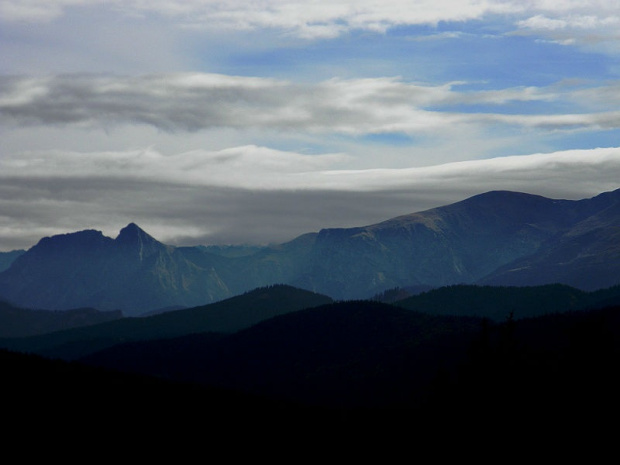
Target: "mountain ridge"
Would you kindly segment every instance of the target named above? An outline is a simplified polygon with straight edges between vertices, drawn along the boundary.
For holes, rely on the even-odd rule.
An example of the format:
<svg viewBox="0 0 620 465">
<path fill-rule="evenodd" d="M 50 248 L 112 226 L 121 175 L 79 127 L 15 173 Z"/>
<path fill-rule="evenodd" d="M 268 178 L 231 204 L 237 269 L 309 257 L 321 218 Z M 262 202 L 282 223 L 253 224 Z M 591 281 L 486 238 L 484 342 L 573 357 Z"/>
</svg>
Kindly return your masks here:
<svg viewBox="0 0 620 465">
<path fill-rule="evenodd" d="M 166 307 L 191 307 L 221 300 L 261 286 L 282 283 L 324 294 L 336 299 L 364 299 L 388 289 L 416 286 L 435 287 L 458 284 L 521 285 L 560 283 L 586 290 L 608 287 L 620 283 L 620 195 L 619 189 L 582 200 L 551 199 L 538 195 L 502 190 L 485 192 L 448 205 L 396 217 L 372 225 L 349 228 L 327 228 L 301 235 L 286 243 L 263 247 L 225 250 L 205 246 L 175 247 L 161 243 L 132 222 L 123 228 L 115 239 L 105 237 L 100 231 L 88 230 L 44 238 L 36 245 L 16 258 L 8 269 L 0 273 L 0 296 L 18 305 L 31 308 L 59 309 L 93 307 L 102 310 L 120 310 L 131 316 Z"/>
</svg>

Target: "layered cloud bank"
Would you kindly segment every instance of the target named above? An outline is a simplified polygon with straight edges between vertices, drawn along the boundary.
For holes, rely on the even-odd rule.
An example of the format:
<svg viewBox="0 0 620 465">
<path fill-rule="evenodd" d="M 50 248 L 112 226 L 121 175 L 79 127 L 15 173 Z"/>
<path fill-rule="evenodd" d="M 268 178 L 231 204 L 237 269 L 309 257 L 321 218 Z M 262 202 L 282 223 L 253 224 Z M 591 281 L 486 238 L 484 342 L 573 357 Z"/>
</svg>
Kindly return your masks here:
<svg viewBox="0 0 620 465">
<path fill-rule="evenodd" d="M 248 146 L 214 152 L 196 151 L 167 156 L 151 150 L 105 153 L 30 153 L 0 161 L 0 235 L 3 249 L 28 247 L 42 236 L 87 228 L 100 229 L 112 236 L 131 218 L 163 241 L 179 244 L 242 243 L 281 242 L 320 228 L 359 226 L 456 201 L 487 190 L 515 190 L 559 198 L 579 199 L 617 188 L 620 177 L 620 148 L 600 149 L 507 157 L 404 169 L 334 170 L 331 166 L 342 162 L 342 155 L 302 155 L 253 146 Z"/>
<path fill-rule="evenodd" d="M 112 235 L 132 220 L 164 241 L 181 244 L 257 242 L 280 242 L 319 228 L 363 225 L 459 200 L 492 189 L 518 190 L 555 198 L 583 198 L 620 187 L 620 62 L 620 15 L 616 1 L 416 0 L 375 1 L 195 0 L 0 0 L 0 250 L 28 247 L 42 236 L 93 227 Z"/>
<path fill-rule="evenodd" d="M 0 121 L 17 125 L 51 125 L 72 124 L 96 126 L 109 126 L 139 123 L 153 126 L 164 131 L 194 131 L 223 127 L 242 129 L 250 128 L 357 134 L 374 133 L 445 131 L 452 125 L 514 125 L 547 129 L 578 128 L 620 128 L 620 111 L 616 111 L 620 86 L 618 82 L 596 87 L 541 88 L 521 87 L 489 91 L 460 91 L 457 83 L 432 86 L 405 82 L 396 78 L 384 78 L 345 80 L 335 79 L 315 84 L 299 84 L 271 79 L 196 73 L 129 77 L 93 76 L 16 77 L 0 76 Z M 571 101 L 575 109 L 585 109 L 579 113 L 543 114 L 505 114 L 501 107 L 516 102 L 550 102 Z M 472 105 L 496 106 L 497 112 L 472 110 Z M 584 111 L 597 99 L 597 111 Z"/>
<path fill-rule="evenodd" d="M 225 2 L 214 0 L 155 0 L 147 2 L 134 0 L 3 0 L 0 3 L 0 16 L 6 21 L 20 21 L 43 22 L 55 20 L 71 9 L 104 6 L 127 16 L 158 15 L 170 19 L 182 27 L 213 28 L 222 30 L 241 30 L 275 28 L 306 39 L 333 38 L 353 30 L 384 32 L 391 28 L 408 25 L 436 25 L 441 22 L 459 22 L 488 19 L 493 16 L 505 16 L 513 19 L 517 29 L 526 32 L 548 35 L 555 40 L 572 42 L 578 40 L 585 42 L 619 39 L 616 30 L 620 20 L 616 3 L 612 0 L 567 1 L 481 0 L 393 0 L 386 2 L 371 0 L 343 0 L 320 2 L 270 0 L 259 2 L 248 0 L 229 0 Z"/>
</svg>

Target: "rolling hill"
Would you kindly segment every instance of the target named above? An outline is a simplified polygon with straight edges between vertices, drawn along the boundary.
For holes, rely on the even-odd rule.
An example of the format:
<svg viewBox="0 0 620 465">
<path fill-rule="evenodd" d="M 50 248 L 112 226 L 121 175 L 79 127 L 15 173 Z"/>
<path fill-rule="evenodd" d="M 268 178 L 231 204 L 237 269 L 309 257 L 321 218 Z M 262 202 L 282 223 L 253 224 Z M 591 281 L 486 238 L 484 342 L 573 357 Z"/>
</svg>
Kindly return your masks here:
<svg viewBox="0 0 620 465">
<path fill-rule="evenodd" d="M 312 292 L 283 285 L 276 285 L 253 290 L 238 296 L 208 305 L 173 311 L 147 317 L 129 317 L 90 326 L 70 329 L 30 337 L 8 338 L 0 339 L 0 347 L 17 351 L 28 352 L 55 358 L 73 360 L 91 353 L 123 342 L 172 338 L 195 333 L 230 333 L 238 331 L 275 316 L 329 303 L 333 299 Z"/>
<path fill-rule="evenodd" d="M 61 311 L 33 310 L 16 307 L 5 302 L 0 302 L 0 338 L 9 338 L 33 336 L 67 329 L 87 326 L 122 318 L 122 313 L 118 311 L 103 312 L 93 309 L 77 309 Z"/>
</svg>

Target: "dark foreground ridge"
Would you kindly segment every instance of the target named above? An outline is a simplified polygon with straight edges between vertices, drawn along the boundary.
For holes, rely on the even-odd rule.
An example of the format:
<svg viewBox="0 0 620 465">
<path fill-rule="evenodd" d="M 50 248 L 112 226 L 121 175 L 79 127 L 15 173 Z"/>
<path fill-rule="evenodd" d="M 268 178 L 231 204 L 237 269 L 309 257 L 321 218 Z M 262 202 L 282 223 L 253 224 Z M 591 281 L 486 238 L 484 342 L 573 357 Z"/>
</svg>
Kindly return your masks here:
<svg viewBox="0 0 620 465">
<path fill-rule="evenodd" d="M 617 394 L 620 382 L 616 367 L 619 362 L 620 308 L 568 313 L 494 324 L 484 319 L 474 331 L 459 326 L 460 337 L 439 318 L 432 325 L 418 324 L 403 331 L 404 313 L 386 314 L 390 308 L 350 302 L 278 317 L 208 345 L 198 336 L 182 341 L 172 340 L 122 346 L 79 363 L 45 359 L 32 355 L 0 351 L 4 395 L 14 405 L 4 420 L 15 429 L 53 433 L 60 418 L 65 423 L 64 435 L 129 434 L 139 431 L 174 441 L 205 436 L 204 427 L 214 428 L 209 437 L 268 438 L 288 432 L 310 444 L 318 437 L 348 434 L 377 440 L 404 436 L 408 438 L 452 440 L 520 434 L 537 439 L 550 430 L 565 437 L 578 431 L 581 442 L 608 431 L 608 419 L 616 418 L 620 410 Z M 177 365 L 179 372 L 166 379 L 129 371 L 148 371 Z M 227 367 L 230 386 L 214 383 L 213 372 L 219 377 Z M 106 368 L 90 366 L 105 361 L 111 366 Z M 141 359 L 137 366 L 127 366 Z"/>
</svg>

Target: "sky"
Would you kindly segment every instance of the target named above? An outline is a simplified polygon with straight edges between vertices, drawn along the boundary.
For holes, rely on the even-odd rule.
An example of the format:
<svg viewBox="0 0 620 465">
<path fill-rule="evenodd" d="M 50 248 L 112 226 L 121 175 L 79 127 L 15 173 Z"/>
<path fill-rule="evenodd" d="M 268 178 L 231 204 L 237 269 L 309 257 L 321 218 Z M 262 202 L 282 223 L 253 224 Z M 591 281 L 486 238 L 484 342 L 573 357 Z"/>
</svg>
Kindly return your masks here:
<svg viewBox="0 0 620 465">
<path fill-rule="evenodd" d="M 280 243 L 323 228 L 362 226 L 455 202 L 488 190 L 510 190 L 565 199 L 582 199 L 620 188 L 620 10 L 615 0 L 342 0 L 319 1 L 250 0 L 0 0 L 0 251 L 29 248 L 46 236 L 94 228 L 113 238 L 131 221 L 161 241 L 171 245 Z"/>
</svg>

